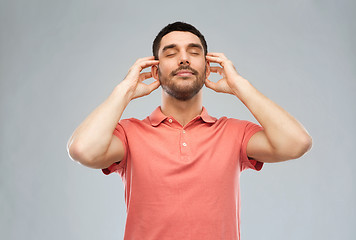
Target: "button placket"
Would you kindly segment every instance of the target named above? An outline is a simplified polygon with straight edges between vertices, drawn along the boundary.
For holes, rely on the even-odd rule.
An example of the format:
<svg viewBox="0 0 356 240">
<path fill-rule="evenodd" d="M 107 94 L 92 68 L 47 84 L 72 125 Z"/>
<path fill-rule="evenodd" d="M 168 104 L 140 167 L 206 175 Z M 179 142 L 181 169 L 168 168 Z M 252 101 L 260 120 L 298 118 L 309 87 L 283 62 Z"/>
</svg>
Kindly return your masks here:
<svg viewBox="0 0 356 240">
<path fill-rule="evenodd" d="M 185 162 L 189 160 L 189 143 L 187 138 L 187 134 L 186 130 L 182 129 L 181 131 L 180 129 L 180 143 L 181 157 L 182 161 L 186 161 Z"/>
</svg>

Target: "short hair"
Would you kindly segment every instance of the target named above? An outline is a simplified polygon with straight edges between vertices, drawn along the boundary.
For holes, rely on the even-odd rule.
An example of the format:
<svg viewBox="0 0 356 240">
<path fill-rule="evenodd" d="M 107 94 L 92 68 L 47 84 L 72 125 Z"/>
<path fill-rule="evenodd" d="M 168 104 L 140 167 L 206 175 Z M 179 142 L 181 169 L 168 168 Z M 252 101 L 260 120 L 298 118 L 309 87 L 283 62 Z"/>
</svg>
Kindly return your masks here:
<svg viewBox="0 0 356 240">
<path fill-rule="evenodd" d="M 153 42 L 152 48 L 153 54 L 156 60 L 158 60 L 158 51 L 160 47 L 161 39 L 167 34 L 171 32 L 176 31 L 190 32 L 197 36 L 200 40 L 203 46 L 205 56 L 207 53 L 207 45 L 206 41 L 204 37 L 200 32 L 200 31 L 190 24 L 183 22 L 177 21 L 166 26 L 158 33 Z"/>
</svg>

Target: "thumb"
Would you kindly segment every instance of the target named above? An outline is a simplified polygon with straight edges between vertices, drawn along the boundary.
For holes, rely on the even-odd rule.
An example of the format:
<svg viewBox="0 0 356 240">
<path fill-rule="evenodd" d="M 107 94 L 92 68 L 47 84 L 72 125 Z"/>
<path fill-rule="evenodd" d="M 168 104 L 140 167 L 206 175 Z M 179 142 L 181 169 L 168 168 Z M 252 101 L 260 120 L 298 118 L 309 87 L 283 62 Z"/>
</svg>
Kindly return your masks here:
<svg viewBox="0 0 356 240">
<path fill-rule="evenodd" d="M 206 79 L 205 82 L 206 87 L 207 87 L 215 91 L 216 91 L 217 85 L 216 87 L 217 84 L 216 83 L 211 81 L 208 79 Z"/>
<path fill-rule="evenodd" d="M 148 85 L 149 90 L 149 94 L 150 93 L 156 89 L 160 86 L 160 82 L 157 80 Z"/>
</svg>

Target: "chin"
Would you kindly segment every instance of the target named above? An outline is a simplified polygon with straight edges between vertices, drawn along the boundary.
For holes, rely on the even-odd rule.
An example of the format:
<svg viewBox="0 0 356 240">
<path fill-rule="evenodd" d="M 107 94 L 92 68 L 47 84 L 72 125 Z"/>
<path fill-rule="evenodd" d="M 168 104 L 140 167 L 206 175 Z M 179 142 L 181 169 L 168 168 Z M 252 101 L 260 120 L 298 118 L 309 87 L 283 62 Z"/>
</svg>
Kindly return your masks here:
<svg viewBox="0 0 356 240">
<path fill-rule="evenodd" d="M 169 95 L 178 100 L 183 101 L 187 101 L 191 99 L 199 93 L 202 87 L 203 86 L 190 86 L 192 85 L 186 86 L 181 86 L 179 87 L 175 85 L 173 88 L 172 86 L 170 87 L 164 86 L 162 87 L 165 92 Z"/>
</svg>

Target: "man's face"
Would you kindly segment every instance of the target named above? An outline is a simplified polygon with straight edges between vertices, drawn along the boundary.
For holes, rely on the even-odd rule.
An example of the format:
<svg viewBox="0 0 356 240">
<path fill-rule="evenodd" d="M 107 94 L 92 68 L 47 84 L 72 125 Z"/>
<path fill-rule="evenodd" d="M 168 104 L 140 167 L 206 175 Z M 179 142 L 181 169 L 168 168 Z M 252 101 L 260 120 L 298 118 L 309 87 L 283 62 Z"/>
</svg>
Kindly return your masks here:
<svg viewBox="0 0 356 240">
<path fill-rule="evenodd" d="M 165 35 L 161 40 L 160 47 L 158 52 L 159 64 L 155 79 L 157 75 L 163 89 L 170 95 L 179 100 L 185 101 L 190 99 L 196 95 L 203 86 L 207 75 L 209 75 L 210 71 L 209 65 L 205 59 L 204 50 L 200 40 L 197 36 L 189 32 L 174 31 Z"/>
</svg>

